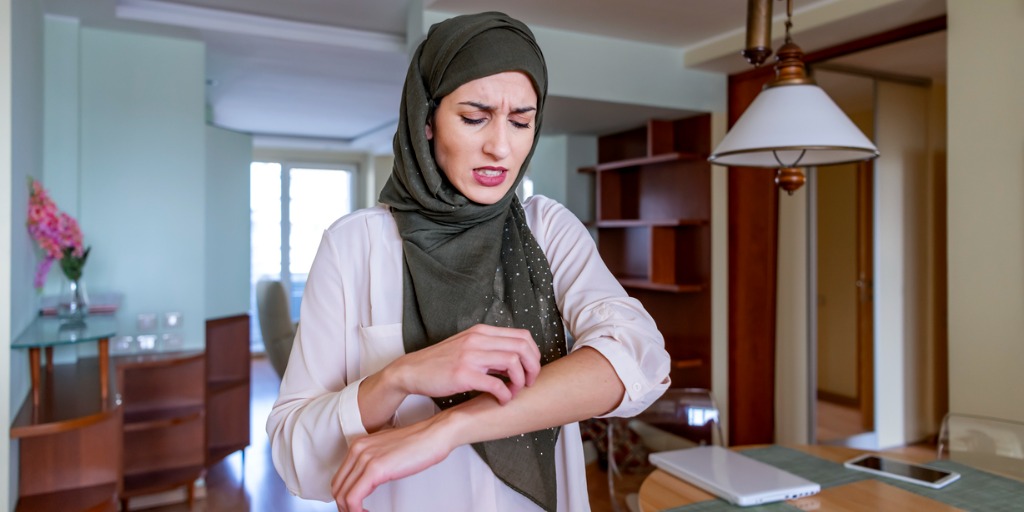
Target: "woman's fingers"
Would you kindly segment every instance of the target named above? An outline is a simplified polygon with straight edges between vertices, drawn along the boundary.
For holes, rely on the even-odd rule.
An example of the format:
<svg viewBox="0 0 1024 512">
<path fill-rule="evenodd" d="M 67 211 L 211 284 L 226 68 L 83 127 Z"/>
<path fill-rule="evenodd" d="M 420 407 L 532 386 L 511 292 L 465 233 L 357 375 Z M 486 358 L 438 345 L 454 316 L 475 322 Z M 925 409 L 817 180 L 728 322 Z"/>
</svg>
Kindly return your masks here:
<svg viewBox="0 0 1024 512">
<path fill-rule="evenodd" d="M 379 432 L 354 441 L 344 461 L 332 480 L 332 493 L 341 512 L 363 512 L 362 503 L 379 485 L 415 474 L 444 460 L 454 447 L 449 434 L 444 433 L 432 418 L 407 427 Z"/>
<path fill-rule="evenodd" d="M 466 344 L 474 349 L 513 354 L 517 355 L 516 375 L 509 374 L 509 378 L 516 378 L 521 369 L 524 378 L 521 382 L 517 379 L 513 381 L 514 386 L 520 387 L 532 385 L 540 371 L 540 355 L 538 346 L 528 331 L 523 329 L 503 328 L 480 324 L 464 332 L 470 333 Z M 509 363 L 503 368 L 491 368 L 495 370 L 504 370 L 513 365 Z"/>
<path fill-rule="evenodd" d="M 416 394 L 435 397 L 447 396 L 468 391 L 478 391 L 493 394 L 501 403 L 505 403 L 524 387 L 532 385 L 540 372 L 540 353 L 528 330 L 490 326 L 479 324 L 457 334 L 439 343 L 404 356 L 394 363 L 399 375 L 400 387 L 406 394 Z"/>
</svg>

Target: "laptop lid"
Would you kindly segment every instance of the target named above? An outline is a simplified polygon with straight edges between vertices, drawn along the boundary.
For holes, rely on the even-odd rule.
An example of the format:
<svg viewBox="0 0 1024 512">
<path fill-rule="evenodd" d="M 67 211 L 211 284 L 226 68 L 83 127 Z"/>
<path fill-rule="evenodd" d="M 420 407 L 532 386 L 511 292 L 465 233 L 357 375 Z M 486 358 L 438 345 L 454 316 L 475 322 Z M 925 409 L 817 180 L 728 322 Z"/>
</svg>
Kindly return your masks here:
<svg viewBox="0 0 1024 512">
<path fill-rule="evenodd" d="M 748 506 L 798 498 L 815 494 L 821 490 L 819 484 L 723 447 L 715 446 L 702 446 L 693 448 L 652 453 L 649 457 L 652 464 L 670 474 L 736 505 Z"/>
</svg>

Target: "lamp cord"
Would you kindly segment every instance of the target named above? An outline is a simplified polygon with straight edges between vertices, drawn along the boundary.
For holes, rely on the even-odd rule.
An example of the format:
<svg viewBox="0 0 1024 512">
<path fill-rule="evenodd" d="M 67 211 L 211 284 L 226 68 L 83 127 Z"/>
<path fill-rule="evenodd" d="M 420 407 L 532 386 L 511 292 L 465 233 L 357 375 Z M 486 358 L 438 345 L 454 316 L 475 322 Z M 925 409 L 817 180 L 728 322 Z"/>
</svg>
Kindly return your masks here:
<svg viewBox="0 0 1024 512">
<path fill-rule="evenodd" d="M 785 23 L 785 43 L 791 43 L 792 41 L 790 34 L 790 31 L 792 27 L 792 0 L 787 0 L 787 17 Z"/>
</svg>

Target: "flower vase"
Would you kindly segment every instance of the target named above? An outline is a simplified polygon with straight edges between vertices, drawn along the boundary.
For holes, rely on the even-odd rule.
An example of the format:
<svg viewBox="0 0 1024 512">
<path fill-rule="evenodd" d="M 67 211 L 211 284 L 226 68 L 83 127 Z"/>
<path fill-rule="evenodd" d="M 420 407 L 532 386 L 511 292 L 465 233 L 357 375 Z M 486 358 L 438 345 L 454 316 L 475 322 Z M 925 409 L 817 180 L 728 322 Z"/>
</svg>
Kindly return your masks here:
<svg viewBox="0 0 1024 512">
<path fill-rule="evenodd" d="M 57 316 L 66 322 L 79 322 L 83 320 L 88 313 L 89 301 L 84 281 L 80 278 L 78 279 L 66 279 L 63 281 L 61 291 L 58 298 L 57 309 Z"/>
</svg>

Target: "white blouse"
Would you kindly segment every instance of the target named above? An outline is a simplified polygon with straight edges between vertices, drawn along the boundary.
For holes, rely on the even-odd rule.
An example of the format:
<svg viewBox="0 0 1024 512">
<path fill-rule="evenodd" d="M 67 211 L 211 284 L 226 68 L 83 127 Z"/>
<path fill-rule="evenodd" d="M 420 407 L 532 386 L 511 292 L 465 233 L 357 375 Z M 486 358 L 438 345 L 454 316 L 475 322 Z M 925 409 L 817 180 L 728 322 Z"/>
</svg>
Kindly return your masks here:
<svg viewBox="0 0 1024 512">
<path fill-rule="evenodd" d="M 301 307 L 301 321 L 276 402 L 267 423 L 275 467 L 292 493 L 308 499 L 331 501 L 330 483 L 351 441 L 366 434 L 357 401 L 359 382 L 404 354 L 401 328 L 403 296 L 402 242 L 391 214 L 385 205 L 357 211 L 338 220 L 326 230 L 308 276 Z M 570 211 L 552 199 L 535 195 L 523 203 L 529 226 L 550 263 L 558 307 L 574 340 L 573 351 L 585 345 L 597 350 L 611 363 L 626 390 L 622 403 L 606 416 L 632 416 L 642 411 L 668 388 L 670 360 L 654 321 L 637 300 L 629 297 L 604 264 L 588 231 Z M 363 504 L 370 511 L 519 512 L 539 509 L 537 505 L 501 482 L 468 444 L 456 448 L 444 461 L 415 475 L 380 485 Z M 556 447 L 559 511 L 589 511 L 582 443 L 578 423 L 563 426 Z M 413 395 L 406 398 L 393 418 L 394 426 L 410 425 L 438 412 L 431 398 Z"/>
</svg>

